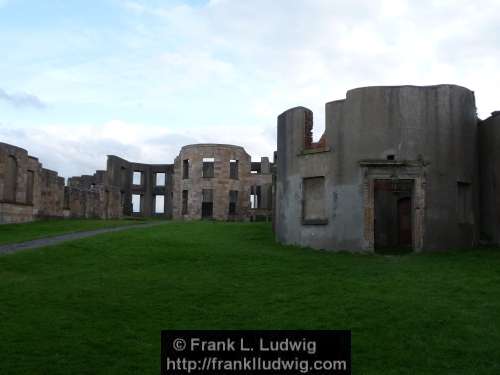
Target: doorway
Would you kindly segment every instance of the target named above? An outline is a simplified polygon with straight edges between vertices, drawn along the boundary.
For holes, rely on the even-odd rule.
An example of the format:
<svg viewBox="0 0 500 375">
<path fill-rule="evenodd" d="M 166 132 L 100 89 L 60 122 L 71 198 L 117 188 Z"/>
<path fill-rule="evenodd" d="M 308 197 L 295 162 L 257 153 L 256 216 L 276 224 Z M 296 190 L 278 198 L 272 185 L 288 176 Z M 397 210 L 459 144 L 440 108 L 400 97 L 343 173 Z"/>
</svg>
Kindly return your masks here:
<svg viewBox="0 0 500 375">
<path fill-rule="evenodd" d="M 414 181 L 409 179 L 378 179 L 374 181 L 374 239 L 375 251 L 380 252 L 406 252 L 411 251 L 413 246 L 412 235 L 413 230 L 412 209 L 412 201 Z"/>
<path fill-rule="evenodd" d="M 399 246 L 408 247 L 412 247 L 412 238 L 411 215 L 411 197 L 405 197 L 398 200 L 398 227 Z"/>
</svg>

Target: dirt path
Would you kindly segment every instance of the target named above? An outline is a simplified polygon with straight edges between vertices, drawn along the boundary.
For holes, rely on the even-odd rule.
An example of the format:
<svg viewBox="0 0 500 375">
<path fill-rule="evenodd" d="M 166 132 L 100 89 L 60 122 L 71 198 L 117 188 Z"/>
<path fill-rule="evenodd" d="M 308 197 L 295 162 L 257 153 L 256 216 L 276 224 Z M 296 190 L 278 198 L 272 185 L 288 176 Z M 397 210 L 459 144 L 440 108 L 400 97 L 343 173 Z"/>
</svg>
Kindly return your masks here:
<svg viewBox="0 0 500 375">
<path fill-rule="evenodd" d="M 137 224 L 118 227 L 110 228 L 106 228 L 90 231 L 76 232 L 50 237 L 42 238 L 25 242 L 12 244 L 0 245 L 0 255 L 30 249 L 34 249 L 58 244 L 63 242 L 91 237 L 101 234 L 106 233 L 118 232 L 136 228 L 147 228 L 164 224 L 164 222 L 152 222 L 154 223 L 141 224 Z"/>
</svg>

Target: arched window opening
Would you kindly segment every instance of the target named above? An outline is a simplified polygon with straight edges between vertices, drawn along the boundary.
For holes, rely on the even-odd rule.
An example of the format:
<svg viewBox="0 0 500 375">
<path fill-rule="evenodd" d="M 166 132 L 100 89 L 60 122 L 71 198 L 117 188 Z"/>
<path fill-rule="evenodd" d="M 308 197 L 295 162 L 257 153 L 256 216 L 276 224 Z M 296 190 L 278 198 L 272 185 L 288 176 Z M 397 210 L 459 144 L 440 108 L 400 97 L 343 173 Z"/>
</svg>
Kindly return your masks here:
<svg viewBox="0 0 500 375">
<path fill-rule="evenodd" d="M 13 156 L 9 156 L 7 159 L 5 179 L 4 188 L 4 200 L 10 202 L 16 202 L 17 176 L 17 159 Z"/>
</svg>

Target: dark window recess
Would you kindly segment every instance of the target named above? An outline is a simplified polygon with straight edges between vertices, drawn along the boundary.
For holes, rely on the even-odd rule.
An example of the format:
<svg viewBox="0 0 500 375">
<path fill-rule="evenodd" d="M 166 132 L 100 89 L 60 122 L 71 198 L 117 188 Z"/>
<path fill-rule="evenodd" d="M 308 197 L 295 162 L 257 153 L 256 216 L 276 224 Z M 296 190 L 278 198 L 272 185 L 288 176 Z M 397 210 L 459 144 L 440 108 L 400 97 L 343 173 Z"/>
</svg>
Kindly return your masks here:
<svg viewBox="0 0 500 375">
<path fill-rule="evenodd" d="M 390 154 L 392 155 L 387 155 L 387 160 L 391 160 L 391 161 L 395 160 L 395 155 L 394 155 Z"/>
<path fill-rule="evenodd" d="M 26 199 L 26 203 L 29 204 L 33 204 L 33 200 L 34 182 L 34 171 L 28 170 L 27 179 L 27 184 Z"/>
<path fill-rule="evenodd" d="M 189 159 L 185 159 L 184 161 L 183 159 L 183 179 L 188 179 L 189 177 Z"/>
<path fill-rule="evenodd" d="M 238 173 L 239 175 L 239 164 L 238 160 L 230 160 L 230 178 L 233 179 L 237 179 L 239 178 Z"/>
<path fill-rule="evenodd" d="M 203 165 L 202 176 L 205 178 L 213 178 L 214 176 L 214 167 L 215 159 L 213 158 L 203 158 Z"/>
<path fill-rule="evenodd" d="M 126 186 L 128 181 L 127 175 L 127 171 L 125 167 L 121 167 L 120 170 L 121 187 L 122 186 Z"/>
<path fill-rule="evenodd" d="M 64 203 L 63 208 L 65 209 L 69 209 L 69 192 L 67 191 L 65 191 L 64 196 Z"/>
<path fill-rule="evenodd" d="M 13 202 L 16 200 L 17 178 L 17 159 L 13 156 L 9 156 L 7 159 L 7 167 L 4 181 L 4 199 L 7 201 Z"/>
<path fill-rule="evenodd" d="M 188 190 L 183 190 L 182 193 L 182 215 L 186 215 L 188 212 Z"/>
<path fill-rule="evenodd" d="M 259 162 L 251 162 L 251 174 L 260 174 L 261 172 L 261 163 Z"/>
<path fill-rule="evenodd" d="M 232 189 L 229 193 L 229 214 L 232 215 L 236 214 L 238 198 L 238 191 L 232 191 Z"/>
<path fill-rule="evenodd" d="M 202 218 L 212 218 L 213 216 L 213 189 L 203 189 L 202 192 Z"/>
</svg>

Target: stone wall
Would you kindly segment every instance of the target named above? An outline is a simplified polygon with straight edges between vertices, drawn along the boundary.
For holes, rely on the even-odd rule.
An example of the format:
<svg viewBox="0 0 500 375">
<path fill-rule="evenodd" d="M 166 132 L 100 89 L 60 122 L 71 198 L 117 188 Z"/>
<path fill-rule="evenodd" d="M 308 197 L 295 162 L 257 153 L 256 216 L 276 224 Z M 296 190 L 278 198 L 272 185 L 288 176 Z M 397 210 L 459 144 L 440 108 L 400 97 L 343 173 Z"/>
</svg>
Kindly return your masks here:
<svg viewBox="0 0 500 375">
<path fill-rule="evenodd" d="M 228 145 L 198 144 L 185 146 L 181 150 L 179 156 L 175 159 L 174 172 L 176 178 L 173 190 L 174 199 L 173 206 L 173 218 L 178 219 L 185 219 L 190 220 L 202 218 L 203 190 L 214 192 L 211 198 L 212 204 L 212 213 L 211 218 L 220 220 L 237 219 L 244 218 L 249 207 L 249 190 L 245 185 L 245 177 L 250 174 L 250 157 L 242 147 Z M 203 158 L 214 158 L 213 175 L 209 177 L 203 176 Z M 238 191 L 237 200 L 234 214 L 229 215 L 229 197 L 230 191 Z M 234 179 L 230 177 L 230 160 L 236 160 L 238 164 L 238 172 Z M 187 192 L 187 209 L 183 209 L 183 201 L 186 197 L 183 192 Z"/>
<path fill-rule="evenodd" d="M 326 104 L 326 120 L 325 133 L 318 144 L 311 145 L 311 130 L 312 112 L 306 108 L 299 107 L 288 110 L 278 117 L 278 138 L 276 188 L 276 235 L 279 242 L 332 250 L 375 251 L 375 223 L 377 204 L 375 197 L 378 180 L 411 180 L 411 223 L 412 247 L 415 251 L 434 250 L 476 246 L 479 238 L 479 191 L 477 135 L 477 119 L 474 95 L 469 89 L 453 85 L 441 85 L 425 87 L 406 86 L 392 87 L 367 87 L 349 91 L 345 99 Z M 324 195 L 321 199 L 325 208 L 324 218 L 312 221 L 304 220 L 304 205 L 307 201 L 304 188 L 305 179 L 319 177 L 324 180 Z"/>
<path fill-rule="evenodd" d="M 117 186 L 121 194 L 122 204 L 124 208 L 124 214 L 130 216 L 157 217 L 172 218 L 172 199 L 173 175 L 174 171 L 173 164 L 147 164 L 130 162 L 116 156 L 108 156 L 106 176 L 106 182 L 108 186 Z M 132 203 L 134 195 L 140 198 L 140 206 L 138 212 L 134 212 Z M 134 172 L 139 173 L 141 176 L 137 184 L 134 184 Z M 163 183 L 157 183 L 157 174 L 165 175 Z M 163 197 L 163 207 L 156 201 L 159 197 Z M 157 208 L 163 208 L 163 212 L 158 212 Z"/>
<path fill-rule="evenodd" d="M 67 216 L 74 218 L 89 218 L 112 219 L 117 219 L 123 217 L 123 209 L 121 205 L 121 196 L 119 188 L 100 184 L 95 186 L 90 190 L 85 190 L 69 186 L 65 188 L 65 208 L 67 211 Z"/>
<path fill-rule="evenodd" d="M 500 245 L 500 112 L 494 112 L 491 117 L 482 122 L 479 126 L 479 144 L 480 160 L 479 167 L 481 179 L 481 192 L 480 196 L 481 214 L 481 236 L 483 241 L 489 244 Z"/>
<path fill-rule="evenodd" d="M 18 204 L 8 203 L 2 202 L 4 203 L 0 203 L 0 224 L 28 222 L 34 220 L 33 207 L 29 205 Z"/>
<path fill-rule="evenodd" d="M 258 216 L 270 217 L 271 194 L 267 193 L 272 185 L 272 178 L 268 158 L 263 158 L 260 163 L 252 163 L 250 157 L 243 148 L 239 146 L 215 144 L 197 144 L 183 147 L 175 160 L 174 169 L 175 180 L 173 191 L 173 217 L 177 219 L 196 220 L 204 217 L 203 208 L 209 209 L 210 203 L 212 203 L 211 214 L 207 211 L 206 218 L 220 220 L 246 220 Z M 261 190 L 265 192 L 262 199 L 264 204 L 258 212 L 250 207 L 250 199 L 252 187 L 262 186 Z M 204 160 L 213 160 L 213 175 L 204 173 Z M 204 190 L 206 201 L 208 192 L 213 192 L 204 206 Z M 231 176 L 231 162 L 236 163 Z M 212 167 L 207 165 L 207 172 Z M 184 206 L 187 197 L 187 207 Z"/>
<path fill-rule="evenodd" d="M 42 169 L 40 175 L 40 189 L 39 189 L 41 198 L 38 205 L 36 205 L 38 210 L 36 214 L 37 217 L 49 218 L 54 217 L 63 217 L 64 193 L 65 183 L 64 178 L 58 176 L 57 172 L 45 169 Z"/>
<path fill-rule="evenodd" d="M 89 218 L 112 219 L 121 218 L 123 214 L 122 198 L 119 186 L 110 185 L 107 178 L 107 171 L 100 170 L 93 175 L 84 175 L 77 177 L 72 177 L 68 179 L 68 185 L 65 189 L 65 200 L 64 204 L 67 216 L 75 218 Z"/>
<path fill-rule="evenodd" d="M 0 143 L 0 224 L 26 222 L 41 218 L 61 218 L 65 217 L 82 218 L 122 218 L 123 212 L 119 187 L 105 185 L 105 171 L 99 171 L 92 176 L 72 177 L 69 181 L 69 186 L 65 187 L 64 178 L 58 176 L 57 172 L 43 168 L 37 158 L 29 156 L 26 150 L 8 144 Z"/>
<path fill-rule="evenodd" d="M 108 156 L 107 168 L 90 175 L 85 175 L 69 178 L 66 187 L 63 179 L 55 172 L 43 168 L 36 158 L 30 157 L 24 149 L 0 143 L 0 223 L 32 221 L 37 218 L 62 217 L 81 218 L 119 218 L 123 216 L 162 217 L 167 218 L 198 219 L 202 217 L 203 207 L 211 206 L 209 218 L 221 220 L 269 220 L 272 212 L 272 185 L 271 164 L 267 158 L 262 158 L 260 162 L 251 162 L 250 157 L 241 146 L 209 144 L 184 146 L 175 164 L 147 164 L 131 162 L 113 155 Z M 202 176 L 203 158 L 214 158 L 213 177 Z M 182 160 L 189 160 L 189 178 L 182 178 Z M 183 190 L 189 194 L 186 213 L 182 213 Z M 206 200 L 210 194 L 210 204 L 203 203 L 204 190 Z"/>
<path fill-rule="evenodd" d="M 63 217 L 64 183 L 64 179 L 58 176 L 57 173 L 43 168 L 37 159 L 28 155 L 27 150 L 0 142 L 0 223 L 27 222 L 39 217 Z"/>
</svg>

